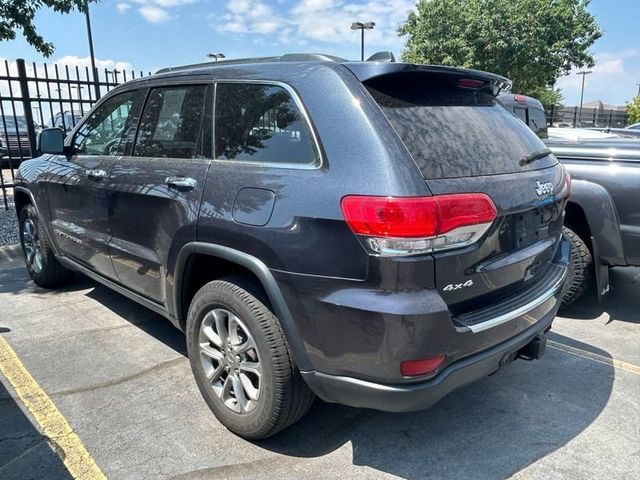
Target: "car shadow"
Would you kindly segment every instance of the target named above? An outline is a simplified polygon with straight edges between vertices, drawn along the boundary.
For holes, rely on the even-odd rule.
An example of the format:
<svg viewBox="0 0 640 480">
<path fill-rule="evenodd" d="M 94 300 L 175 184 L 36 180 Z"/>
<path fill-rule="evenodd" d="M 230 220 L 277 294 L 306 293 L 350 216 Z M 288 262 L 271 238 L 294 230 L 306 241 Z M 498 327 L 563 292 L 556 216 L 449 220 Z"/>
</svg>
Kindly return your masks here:
<svg viewBox="0 0 640 480">
<path fill-rule="evenodd" d="M 89 278 L 79 274 L 74 274 L 73 278 L 63 289 L 53 290 L 41 288 L 30 281 L 24 281 L 28 279 L 28 274 L 25 266 L 22 261 L 15 261 L 2 264 L 0 264 L 0 293 L 8 293 L 16 295 L 32 293 L 42 293 L 54 296 L 63 293 L 82 290 L 91 287 L 92 283 Z"/>
<path fill-rule="evenodd" d="M 633 323 L 640 323 L 640 313 L 634 303 L 628 300 L 637 297 L 640 286 L 640 268 L 634 267 L 618 267 L 610 269 L 610 292 L 599 302 L 595 288 L 588 288 L 576 302 L 560 310 L 558 315 L 564 317 L 583 320 L 593 320 L 606 313 L 609 318 L 607 322 L 617 321 Z"/>
<path fill-rule="evenodd" d="M 327 455 L 350 444 L 353 464 L 412 479 L 435 478 L 504 478 L 519 471 L 562 446 L 578 435 L 596 419 L 605 407 L 611 393 L 614 376 L 613 367 L 582 361 L 575 365 L 575 357 L 551 348 L 542 360 L 534 362 L 519 361 L 490 377 L 453 393 L 429 410 L 403 414 L 394 414 L 330 404 L 317 400 L 309 413 L 298 422 L 274 437 L 253 444 L 271 452 L 295 458 L 315 458 Z M 97 284 L 87 295 L 185 356 L 184 335 L 162 317 Z M 611 356 L 606 352 L 554 333 L 554 341 L 581 347 L 606 357 Z"/>
<path fill-rule="evenodd" d="M 576 367 L 574 358 L 563 352 L 551 349 L 543 359 L 535 362 L 518 361 L 494 375 L 453 393 L 427 411 L 402 414 L 393 414 L 316 402 L 312 410 L 299 422 L 275 437 L 258 443 L 263 448 L 289 456 L 308 458 L 326 455 L 351 442 L 353 463 L 410 479 L 437 478 L 504 478 L 512 475 L 561 447 L 581 433 L 597 418 L 606 405 L 611 393 L 614 375 L 612 367 L 591 364 L 584 360 Z M 610 358 L 607 352 L 595 349 L 596 353 Z M 556 334 L 555 341 L 570 340 Z M 594 377 L 585 383 L 583 373 Z M 571 341 L 575 345 L 586 347 L 579 342 Z"/>
<path fill-rule="evenodd" d="M 271 453 L 297 459 L 315 459 L 350 449 L 351 464 L 410 479 L 439 478 L 479 479 L 508 477 L 555 451 L 579 435 L 601 414 L 611 395 L 615 374 L 613 366 L 589 361 L 550 347 L 543 359 L 533 362 L 517 361 L 489 377 L 450 394 L 431 409 L 414 413 L 396 414 L 330 404 L 317 400 L 310 412 L 295 424 L 271 438 L 252 444 Z M 89 291 L 85 294 L 157 340 L 186 356 L 184 335 L 164 318 L 103 286 L 88 280 L 80 284 Z M 611 358 L 607 352 L 554 333 L 554 341 L 572 345 Z"/>
<path fill-rule="evenodd" d="M 56 454 L 48 438 L 39 433 L 7 390 L 1 381 L 0 383 L 0 477 L 4 480 L 21 480 L 27 478 L 32 478 L 58 480 L 71 478 L 62 461 Z"/>
</svg>

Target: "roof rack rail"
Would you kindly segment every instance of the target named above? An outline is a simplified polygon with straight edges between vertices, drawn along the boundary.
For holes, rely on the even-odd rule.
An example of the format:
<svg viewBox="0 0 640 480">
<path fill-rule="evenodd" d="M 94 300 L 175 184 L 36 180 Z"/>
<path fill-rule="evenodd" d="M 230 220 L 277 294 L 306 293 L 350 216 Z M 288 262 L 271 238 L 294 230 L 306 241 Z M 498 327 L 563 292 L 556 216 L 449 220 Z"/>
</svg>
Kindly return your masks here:
<svg viewBox="0 0 640 480">
<path fill-rule="evenodd" d="M 331 55 L 326 54 L 306 53 L 289 53 L 278 56 L 248 58 L 224 60 L 210 62 L 206 62 L 173 67 L 166 67 L 155 72 L 157 74 L 195 69 L 215 66 L 232 65 L 256 63 L 287 62 L 325 61 L 340 62 L 346 62 L 346 59 Z"/>
</svg>

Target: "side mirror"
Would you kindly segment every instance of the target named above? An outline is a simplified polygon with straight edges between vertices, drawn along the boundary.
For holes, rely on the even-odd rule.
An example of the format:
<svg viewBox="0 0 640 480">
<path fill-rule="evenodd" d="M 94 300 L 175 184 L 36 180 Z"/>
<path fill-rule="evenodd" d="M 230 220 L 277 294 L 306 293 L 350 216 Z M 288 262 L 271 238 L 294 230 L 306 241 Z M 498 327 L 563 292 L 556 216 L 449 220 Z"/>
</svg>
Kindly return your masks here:
<svg viewBox="0 0 640 480">
<path fill-rule="evenodd" d="M 64 142 L 65 134 L 63 130 L 59 128 L 45 128 L 38 135 L 36 144 L 38 152 L 53 154 L 64 154 Z"/>
</svg>

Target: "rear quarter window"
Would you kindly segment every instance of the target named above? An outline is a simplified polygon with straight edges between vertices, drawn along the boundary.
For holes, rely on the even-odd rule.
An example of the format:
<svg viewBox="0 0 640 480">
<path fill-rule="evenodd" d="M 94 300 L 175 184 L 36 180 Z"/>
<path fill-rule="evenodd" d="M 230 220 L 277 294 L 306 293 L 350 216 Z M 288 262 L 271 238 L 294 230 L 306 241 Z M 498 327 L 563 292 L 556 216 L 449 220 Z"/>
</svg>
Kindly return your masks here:
<svg viewBox="0 0 640 480">
<path fill-rule="evenodd" d="M 552 155 L 526 165 L 519 164 L 522 158 L 546 148 L 537 136 L 513 114 L 505 109 L 494 96 L 487 92 L 456 87 L 456 80 L 442 76 L 418 75 L 393 75 L 374 79 L 364 85 L 378 104 L 412 156 L 424 177 L 432 179 L 501 174 L 544 168 L 558 163 Z"/>
<path fill-rule="evenodd" d="M 227 83 L 219 82 L 216 87 L 215 112 L 215 151 L 216 159 L 223 160 L 276 165 L 314 165 L 319 158 L 311 132 L 299 106 L 287 89 L 279 85 L 244 83 Z"/>
</svg>

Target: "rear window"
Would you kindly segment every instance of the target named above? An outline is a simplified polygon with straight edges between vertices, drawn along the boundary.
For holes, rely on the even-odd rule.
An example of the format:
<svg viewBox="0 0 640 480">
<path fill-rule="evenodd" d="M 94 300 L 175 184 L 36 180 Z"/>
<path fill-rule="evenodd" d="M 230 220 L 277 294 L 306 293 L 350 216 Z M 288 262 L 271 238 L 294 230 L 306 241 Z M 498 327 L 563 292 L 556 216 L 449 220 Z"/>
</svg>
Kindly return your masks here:
<svg viewBox="0 0 640 480">
<path fill-rule="evenodd" d="M 546 148 L 536 135 L 518 118 L 503 108 L 495 97 L 488 92 L 459 88 L 451 77 L 419 75 L 409 76 L 394 75 L 386 77 L 379 77 L 366 83 L 367 89 L 381 108 L 414 159 L 424 177 L 432 179 L 512 173 L 537 169 L 553 165 L 557 162 L 553 156 L 548 156 L 523 166 L 519 164 L 522 158 Z"/>
</svg>

